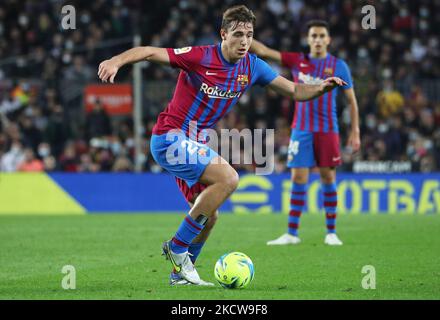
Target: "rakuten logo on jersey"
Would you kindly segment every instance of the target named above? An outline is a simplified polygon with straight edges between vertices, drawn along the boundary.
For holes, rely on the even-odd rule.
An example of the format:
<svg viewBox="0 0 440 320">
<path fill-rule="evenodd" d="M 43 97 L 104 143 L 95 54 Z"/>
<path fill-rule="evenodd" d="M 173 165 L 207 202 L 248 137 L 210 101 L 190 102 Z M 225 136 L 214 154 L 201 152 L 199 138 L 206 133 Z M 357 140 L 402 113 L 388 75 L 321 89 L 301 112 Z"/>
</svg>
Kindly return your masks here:
<svg viewBox="0 0 440 320">
<path fill-rule="evenodd" d="M 315 85 L 321 84 L 323 81 L 323 79 L 317 77 L 317 78 L 311 76 L 307 74 L 305 74 L 301 72 L 299 72 L 298 78 L 304 83 L 306 84 Z"/>
<path fill-rule="evenodd" d="M 228 91 L 222 90 L 218 87 L 217 86 L 213 87 L 211 87 L 204 83 L 201 84 L 200 91 L 201 91 L 208 95 L 209 98 L 222 99 L 229 99 L 238 98 L 241 96 L 241 92 L 236 92 L 229 90 Z"/>
</svg>

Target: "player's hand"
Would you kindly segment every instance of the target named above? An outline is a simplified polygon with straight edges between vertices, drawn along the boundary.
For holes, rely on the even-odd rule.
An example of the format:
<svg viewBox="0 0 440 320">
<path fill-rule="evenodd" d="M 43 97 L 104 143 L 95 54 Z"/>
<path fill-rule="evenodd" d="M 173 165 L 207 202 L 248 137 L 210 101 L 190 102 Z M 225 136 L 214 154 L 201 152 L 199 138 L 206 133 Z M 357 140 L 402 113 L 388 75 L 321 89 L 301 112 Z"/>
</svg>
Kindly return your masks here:
<svg viewBox="0 0 440 320">
<path fill-rule="evenodd" d="M 347 85 L 347 83 L 341 79 L 337 77 L 329 77 L 323 81 L 322 86 L 323 91 L 326 92 L 330 91 L 339 86 L 343 86 Z"/>
<path fill-rule="evenodd" d="M 347 146 L 351 148 L 352 154 L 356 154 L 360 149 L 360 143 L 361 145 L 360 138 L 360 133 L 359 129 L 352 129 L 349 135 L 347 143 Z"/>
<path fill-rule="evenodd" d="M 110 81 L 108 82 L 113 83 L 114 83 L 114 79 L 118 71 L 119 67 L 118 63 L 112 58 L 113 59 L 106 60 L 100 63 L 98 70 L 98 77 L 104 82 Z"/>
</svg>

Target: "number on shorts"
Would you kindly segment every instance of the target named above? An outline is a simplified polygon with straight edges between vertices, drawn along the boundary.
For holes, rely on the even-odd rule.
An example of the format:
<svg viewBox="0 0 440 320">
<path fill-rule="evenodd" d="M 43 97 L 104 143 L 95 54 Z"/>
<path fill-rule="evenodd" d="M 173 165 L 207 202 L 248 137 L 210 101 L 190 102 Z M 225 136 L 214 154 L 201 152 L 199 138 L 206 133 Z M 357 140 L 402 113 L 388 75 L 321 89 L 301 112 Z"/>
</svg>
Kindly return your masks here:
<svg viewBox="0 0 440 320">
<path fill-rule="evenodd" d="M 294 153 L 292 154 L 297 155 L 299 151 L 299 141 L 291 141 L 289 147 L 289 153 Z"/>
</svg>

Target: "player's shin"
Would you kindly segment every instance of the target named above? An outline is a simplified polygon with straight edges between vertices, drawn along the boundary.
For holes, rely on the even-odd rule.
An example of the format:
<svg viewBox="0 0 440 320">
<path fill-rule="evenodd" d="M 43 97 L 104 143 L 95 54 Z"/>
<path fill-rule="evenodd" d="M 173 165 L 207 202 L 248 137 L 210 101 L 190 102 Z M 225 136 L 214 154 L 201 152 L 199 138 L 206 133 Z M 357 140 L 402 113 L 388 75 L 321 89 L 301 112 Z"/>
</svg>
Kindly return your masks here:
<svg viewBox="0 0 440 320">
<path fill-rule="evenodd" d="M 193 241 L 200 233 L 203 229 L 205 225 L 208 220 L 208 217 L 200 213 L 195 220 L 189 214 L 185 217 L 175 235 L 172 239 L 170 246 L 171 250 L 175 253 L 183 253 L 187 251 L 190 245 Z"/>
<path fill-rule="evenodd" d="M 299 184 L 293 181 L 291 191 L 290 208 L 288 222 L 288 233 L 294 236 L 298 236 L 298 231 L 300 220 L 300 218 L 305 206 L 306 184 Z"/>
<path fill-rule="evenodd" d="M 336 233 L 336 218 L 337 196 L 337 192 L 336 183 L 332 183 L 330 184 L 322 184 L 323 195 L 324 203 L 324 207 L 326 215 L 326 221 L 327 233 Z"/>
<path fill-rule="evenodd" d="M 190 258 L 194 265 L 199 256 L 203 247 L 207 240 L 211 231 L 215 224 L 218 216 L 217 212 L 212 215 L 209 218 L 205 226 L 205 227 L 189 246 L 188 251 L 191 255 Z"/>
</svg>

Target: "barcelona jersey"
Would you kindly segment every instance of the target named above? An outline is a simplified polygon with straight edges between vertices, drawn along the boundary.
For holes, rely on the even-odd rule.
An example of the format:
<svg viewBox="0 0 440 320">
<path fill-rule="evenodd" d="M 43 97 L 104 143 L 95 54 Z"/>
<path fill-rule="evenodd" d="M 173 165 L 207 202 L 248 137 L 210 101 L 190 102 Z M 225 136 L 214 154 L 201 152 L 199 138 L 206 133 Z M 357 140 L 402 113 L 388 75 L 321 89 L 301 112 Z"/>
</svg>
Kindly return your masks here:
<svg viewBox="0 0 440 320">
<path fill-rule="evenodd" d="M 341 89 L 348 89 L 353 87 L 353 83 L 349 68 L 343 60 L 329 54 L 324 58 L 319 59 L 311 57 L 302 53 L 288 52 L 281 52 L 282 64 L 290 69 L 295 82 L 310 84 L 319 84 L 325 79 L 329 77 L 339 77 L 347 83 L 347 86 L 338 87 L 313 100 L 304 102 L 296 102 L 293 122 L 291 128 L 297 130 L 313 132 L 328 132 L 339 133 L 337 118 L 337 114 L 336 99 Z"/>
<path fill-rule="evenodd" d="M 264 86 L 273 81 L 278 75 L 268 64 L 253 54 L 248 53 L 236 63 L 230 63 L 223 56 L 221 50 L 221 44 L 216 45 L 188 47 L 176 49 L 167 48 L 171 66 L 181 69 L 173 97 L 164 111 L 160 113 L 152 134 L 161 135 L 173 129 L 179 129 L 189 136 L 190 124 L 196 122 L 197 126 L 197 133 L 207 128 L 211 128 L 225 115 L 229 112 L 236 103 L 251 86 L 256 84 Z"/>
</svg>

